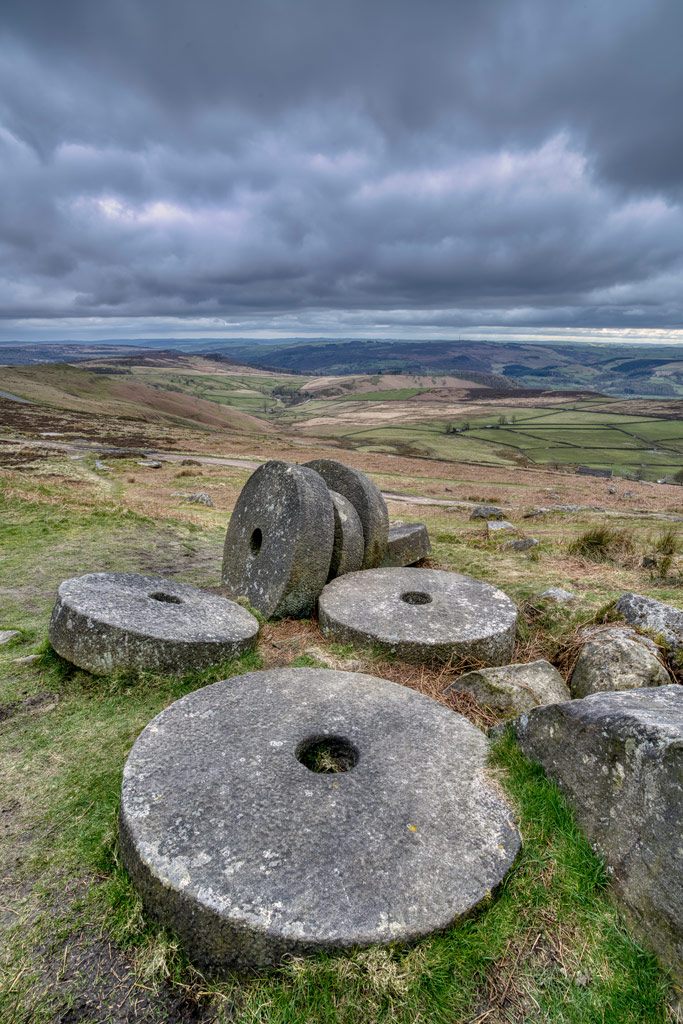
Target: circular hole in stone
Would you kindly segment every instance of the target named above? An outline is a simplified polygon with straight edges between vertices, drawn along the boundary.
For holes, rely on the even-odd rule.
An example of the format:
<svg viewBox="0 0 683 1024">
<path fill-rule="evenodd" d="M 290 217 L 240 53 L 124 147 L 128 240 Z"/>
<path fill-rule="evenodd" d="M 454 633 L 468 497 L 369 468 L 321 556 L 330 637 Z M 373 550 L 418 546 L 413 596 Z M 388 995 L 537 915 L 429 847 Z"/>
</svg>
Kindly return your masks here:
<svg viewBox="0 0 683 1024">
<path fill-rule="evenodd" d="M 182 604 L 184 600 L 174 595 L 165 593 L 160 591 L 150 594 L 149 597 L 154 600 L 164 603 L 177 604 Z"/>
<path fill-rule="evenodd" d="M 415 591 L 408 591 L 401 594 L 401 600 L 406 603 L 412 605 L 425 605 L 431 603 L 432 599 L 431 595 L 425 592 Z"/>
<path fill-rule="evenodd" d="M 258 527 L 253 532 L 250 539 L 249 544 L 251 554 L 253 556 L 257 556 L 261 548 L 263 539 L 262 532 Z"/>
<path fill-rule="evenodd" d="M 296 757 L 298 761 L 311 771 L 320 774 L 334 774 L 349 771 L 358 763 L 359 756 L 357 750 L 347 739 L 337 736 L 313 736 L 302 741 L 298 746 L 296 752 Z"/>
</svg>

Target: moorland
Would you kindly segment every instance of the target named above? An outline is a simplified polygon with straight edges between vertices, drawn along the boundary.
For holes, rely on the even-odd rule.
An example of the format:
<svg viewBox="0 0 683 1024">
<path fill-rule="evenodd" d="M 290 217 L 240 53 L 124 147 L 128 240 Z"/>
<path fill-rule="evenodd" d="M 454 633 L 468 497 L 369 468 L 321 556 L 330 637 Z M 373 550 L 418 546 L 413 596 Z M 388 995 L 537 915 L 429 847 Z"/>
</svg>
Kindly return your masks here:
<svg viewBox="0 0 683 1024">
<path fill-rule="evenodd" d="M 578 629 L 604 620 L 617 596 L 630 589 L 681 606 L 683 489 L 674 481 L 683 461 L 683 410 L 676 400 L 606 397 L 593 391 L 507 388 L 446 373 L 289 375 L 203 356 L 147 352 L 85 361 L 1 368 L 0 388 L 23 401 L 0 397 L 0 628 L 18 632 L 0 651 L 0 879 L 0 1020 L 13 1024 L 236 1021 L 242 1024 L 419 1022 L 665 1024 L 673 1019 L 666 977 L 627 931 L 610 895 L 609 876 L 578 830 L 560 794 L 506 739 L 494 748 L 492 770 L 515 807 L 524 841 L 522 854 L 499 892 L 469 920 L 413 946 L 292 960 L 268 975 L 210 979 L 188 962 L 174 937 L 148 919 L 119 861 L 116 818 L 123 763 L 136 736 L 157 712 L 200 685 L 258 668 L 291 665 L 356 668 L 417 688 L 486 727 L 492 713 L 447 687 L 467 666 L 416 666 L 325 640 L 314 619 L 263 623 L 257 651 L 200 674 L 93 677 L 59 659 L 46 640 L 50 612 L 60 580 L 89 571 L 146 571 L 219 591 L 222 545 L 231 510 L 252 469 L 271 457 L 300 463 L 321 456 L 340 459 L 370 474 L 386 496 L 391 522 L 425 521 L 433 543 L 430 565 L 473 575 L 503 588 L 521 608 L 515 661 L 547 658 L 567 677 L 578 649 Z M 469 516 L 481 502 L 499 504 L 520 535 L 536 537 L 539 545 L 521 554 L 487 538 L 484 523 Z M 546 604 L 538 595 L 549 586 L 562 586 L 577 595 L 569 605 Z M 576 475 L 577 464 L 614 467 L 613 480 Z M 185 500 L 198 491 L 210 495 L 210 506 Z M 598 533 L 602 541 L 592 548 L 581 541 Z"/>
</svg>

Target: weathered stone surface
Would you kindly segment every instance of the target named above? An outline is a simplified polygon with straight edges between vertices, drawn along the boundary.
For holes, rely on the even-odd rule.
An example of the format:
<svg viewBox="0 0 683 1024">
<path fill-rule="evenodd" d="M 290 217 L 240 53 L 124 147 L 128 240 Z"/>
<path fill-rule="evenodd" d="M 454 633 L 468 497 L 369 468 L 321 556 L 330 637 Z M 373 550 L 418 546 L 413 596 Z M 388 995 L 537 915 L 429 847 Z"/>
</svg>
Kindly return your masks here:
<svg viewBox="0 0 683 1024">
<path fill-rule="evenodd" d="M 348 499 L 357 511 L 363 528 L 365 548 L 362 568 L 367 569 L 379 566 L 385 554 L 388 535 L 388 510 L 381 492 L 370 478 L 361 472 L 334 460 L 318 459 L 304 464 L 322 476 L 329 488 L 341 494 Z"/>
<path fill-rule="evenodd" d="M 213 507 L 214 505 L 212 498 L 207 492 L 197 492 L 183 497 L 182 502 L 202 504 L 209 507 Z"/>
<path fill-rule="evenodd" d="M 0 630 L 0 646 L 8 643 L 17 637 L 21 636 L 20 631 L 16 630 Z"/>
<path fill-rule="evenodd" d="M 147 460 L 145 461 L 138 461 L 137 465 L 148 468 L 157 469 L 162 468 L 162 464 L 160 461 L 152 460 Z"/>
<path fill-rule="evenodd" d="M 203 668 L 254 648 L 258 637 L 258 622 L 249 612 L 235 603 L 185 584 L 158 577 L 118 573 L 93 573 L 67 580 L 60 585 L 49 628 L 49 639 L 55 650 L 68 661 L 95 674 L 126 670 L 174 673 Z"/>
<path fill-rule="evenodd" d="M 251 604 L 267 617 L 303 616 L 309 614 L 327 579 L 332 556 L 334 537 L 334 519 L 333 502 L 324 480 L 312 469 L 274 460 L 259 467 L 248 480 L 239 496 L 231 517 L 225 540 L 222 577 L 224 586 L 233 597 L 246 596 Z"/>
<path fill-rule="evenodd" d="M 628 690 L 646 687 L 667 685 L 671 683 L 669 673 L 657 657 L 657 648 L 653 641 L 640 637 L 632 630 L 615 627 L 582 631 L 581 637 L 584 641 L 570 680 L 572 698 L 582 698 L 590 694 L 605 691 Z"/>
<path fill-rule="evenodd" d="M 516 532 L 515 526 L 507 520 L 503 520 L 499 521 L 487 521 L 486 525 L 487 535 L 489 539 L 493 538 L 497 538 L 506 533 L 512 532 Z"/>
<path fill-rule="evenodd" d="M 541 764 L 563 789 L 587 838 L 601 850 L 612 871 L 614 887 L 627 918 L 637 937 L 656 953 L 679 986 L 683 985 L 683 844 L 680 837 L 683 812 L 683 686 L 673 685 L 629 691 L 597 693 L 580 700 L 538 708 L 512 723 L 523 752 Z"/>
<path fill-rule="evenodd" d="M 386 553 L 382 563 L 382 567 L 403 567 L 412 565 L 430 554 L 431 546 L 426 525 L 418 522 L 403 525 L 390 526 Z"/>
<path fill-rule="evenodd" d="M 450 925 L 486 897 L 505 876 L 520 846 L 511 811 L 486 781 L 487 738 L 467 720 L 415 691 L 369 675 L 314 669 L 284 669 L 243 675 L 193 692 L 158 715 L 137 739 L 124 770 L 120 816 L 122 858 L 148 910 L 177 933 L 190 957 L 215 972 L 228 967 L 263 967 L 291 954 L 409 941 Z M 313 747 L 322 743 L 344 771 L 328 774 L 311 770 Z"/>
<path fill-rule="evenodd" d="M 622 615 L 628 624 L 649 630 L 654 635 L 661 636 L 668 652 L 674 655 L 683 648 L 683 610 L 638 594 L 627 592 L 616 601 L 615 609 L 618 614 Z"/>
<path fill-rule="evenodd" d="M 502 714 L 519 714 L 541 705 L 562 702 L 570 699 L 569 689 L 560 673 L 546 660 L 538 660 L 530 663 L 505 665 L 500 667 L 479 669 L 461 675 L 448 689 L 469 691 L 482 706 L 487 706 Z"/>
<path fill-rule="evenodd" d="M 329 492 L 333 502 L 334 524 L 334 538 L 332 556 L 328 576 L 328 580 L 362 568 L 365 547 L 363 529 L 359 516 L 351 502 L 347 498 L 330 488 Z"/>
<path fill-rule="evenodd" d="M 536 546 L 540 543 L 537 539 L 530 537 L 507 541 L 503 546 L 504 549 L 520 552 L 526 551 Z"/>
<path fill-rule="evenodd" d="M 570 602 L 575 599 L 576 595 L 562 588 L 553 586 L 553 587 L 548 588 L 539 595 L 539 598 L 543 600 L 558 604 L 565 604 Z"/>
<path fill-rule="evenodd" d="M 470 516 L 470 520 L 481 519 L 491 520 L 498 519 L 504 519 L 504 512 L 499 508 L 492 505 L 480 505 L 473 509 Z"/>
<path fill-rule="evenodd" d="M 434 659 L 447 660 L 452 656 L 471 658 L 498 665 L 509 661 L 513 651 L 518 609 L 502 591 L 473 578 L 444 571 L 415 568 L 382 568 L 344 576 L 327 584 L 319 599 L 319 618 L 323 633 L 338 641 L 374 645 L 405 660 L 418 661 Z"/>
</svg>

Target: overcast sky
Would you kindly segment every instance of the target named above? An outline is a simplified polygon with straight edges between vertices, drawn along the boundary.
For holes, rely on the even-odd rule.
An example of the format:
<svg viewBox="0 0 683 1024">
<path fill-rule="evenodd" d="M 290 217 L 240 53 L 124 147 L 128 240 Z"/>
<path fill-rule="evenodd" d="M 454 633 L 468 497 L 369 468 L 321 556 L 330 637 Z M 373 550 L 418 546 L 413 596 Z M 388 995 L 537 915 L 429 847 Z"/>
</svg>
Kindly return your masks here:
<svg viewBox="0 0 683 1024">
<path fill-rule="evenodd" d="M 594 337 L 683 341 L 683 2 L 677 0 L 239 0 L 2 0 L 0 33 L 0 339 L 39 339 L 238 335 Z"/>
</svg>

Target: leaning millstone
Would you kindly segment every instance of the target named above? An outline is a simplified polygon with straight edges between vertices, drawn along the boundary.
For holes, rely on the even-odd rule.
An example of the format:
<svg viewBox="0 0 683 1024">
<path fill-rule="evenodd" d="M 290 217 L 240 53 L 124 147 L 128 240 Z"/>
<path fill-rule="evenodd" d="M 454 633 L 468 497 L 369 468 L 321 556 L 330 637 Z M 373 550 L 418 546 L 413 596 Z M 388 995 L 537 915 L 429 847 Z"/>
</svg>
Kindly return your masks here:
<svg viewBox="0 0 683 1024">
<path fill-rule="evenodd" d="M 571 693 L 573 698 L 582 698 L 590 694 L 605 691 L 628 690 L 656 686 L 664 686 L 672 683 L 669 673 L 653 652 L 644 643 L 630 635 L 634 631 L 612 628 L 605 630 L 584 631 L 581 638 L 585 640 L 573 671 L 570 682 Z M 656 645 L 650 641 L 656 652 Z"/>
<path fill-rule="evenodd" d="M 191 586 L 159 577 L 117 573 L 93 573 L 63 581 L 59 588 L 49 627 L 49 638 L 53 647 L 63 658 L 94 674 L 105 674 L 115 671 L 178 673 L 204 668 L 252 649 L 258 640 L 258 622 L 248 611 L 233 602 Z"/>
<path fill-rule="evenodd" d="M 381 568 L 347 575 L 328 584 L 320 596 L 318 607 L 322 633 L 336 641 L 372 645 L 408 661 L 448 660 L 452 657 L 470 659 L 497 665 L 509 663 L 513 651 L 518 609 L 502 591 L 473 578 L 444 571 L 415 568 Z"/>
<path fill-rule="evenodd" d="M 504 519 L 504 513 L 500 508 L 490 505 L 480 505 L 473 509 L 470 516 L 470 520 L 480 519 L 492 520 L 496 519 L 500 520 Z"/>
<path fill-rule="evenodd" d="M 674 655 L 683 649 L 683 610 L 648 597 L 629 592 L 622 595 L 615 604 L 615 611 L 622 616 L 628 624 L 646 629 L 657 637 L 661 637 L 668 653 Z"/>
<path fill-rule="evenodd" d="M 364 536 L 361 522 L 355 508 L 348 499 L 330 488 L 329 492 L 333 502 L 334 522 L 334 539 L 332 555 L 328 576 L 328 580 L 362 568 L 364 553 Z"/>
<path fill-rule="evenodd" d="M 538 706 L 570 700 L 569 690 L 560 673 L 546 660 L 538 660 L 527 664 L 514 664 L 491 668 L 485 668 L 463 674 L 449 686 L 448 690 L 466 690 L 472 694 L 479 704 L 505 715 L 522 713 Z"/>
<path fill-rule="evenodd" d="M 251 605 L 267 617 L 304 616 L 310 613 L 327 579 L 332 556 L 334 537 L 334 519 L 333 502 L 324 479 L 311 469 L 275 460 L 262 464 L 251 476 L 239 496 L 231 517 L 225 540 L 222 576 L 224 586 L 232 597 L 246 596 Z"/>
<path fill-rule="evenodd" d="M 386 553 L 381 567 L 402 567 L 412 565 L 431 554 L 431 546 L 426 525 L 422 523 L 410 523 L 410 524 L 390 526 Z"/>
<path fill-rule="evenodd" d="M 321 475 L 330 489 L 334 490 L 348 499 L 357 511 L 363 527 L 365 548 L 362 568 L 367 569 L 379 566 L 385 554 L 388 535 L 388 510 L 381 492 L 370 478 L 363 473 L 334 460 L 318 459 L 304 464 Z"/>
<path fill-rule="evenodd" d="M 16 638 L 21 636 L 21 632 L 17 630 L 0 630 L 0 646 L 8 643 L 12 640 Z"/>
<path fill-rule="evenodd" d="M 681 821 L 683 813 L 683 686 L 674 685 L 628 691 L 597 693 L 580 700 L 538 708 L 515 720 L 513 726 L 523 752 L 538 762 L 562 787 L 588 840 L 602 852 L 611 871 L 615 890 L 634 935 L 657 954 L 664 966 L 671 969 L 674 982 L 683 987 L 683 844 L 681 840 Z"/>
<path fill-rule="evenodd" d="M 125 765 L 120 808 L 120 840 L 123 861 L 148 911 L 176 933 L 190 958 L 216 973 L 229 968 L 262 968 L 286 956 L 412 941 L 453 924 L 490 895 L 511 867 L 521 844 L 511 811 L 487 777 L 487 738 L 466 719 L 414 690 L 369 675 L 310 668 L 290 668 L 246 674 L 199 689 L 163 710 L 139 736 Z"/>
</svg>

